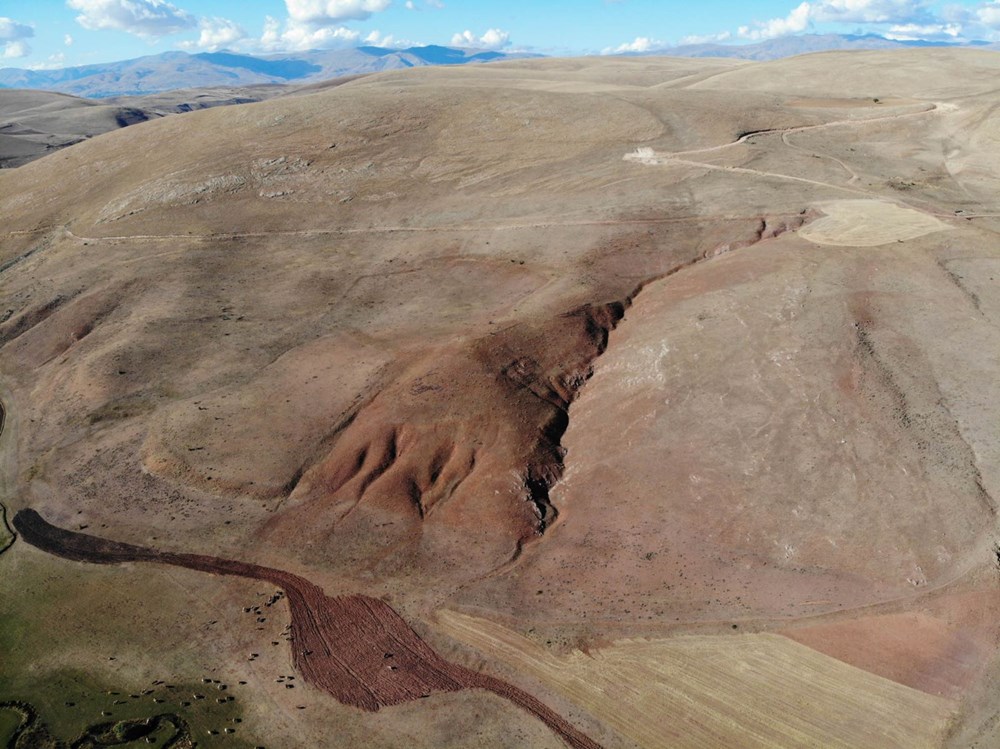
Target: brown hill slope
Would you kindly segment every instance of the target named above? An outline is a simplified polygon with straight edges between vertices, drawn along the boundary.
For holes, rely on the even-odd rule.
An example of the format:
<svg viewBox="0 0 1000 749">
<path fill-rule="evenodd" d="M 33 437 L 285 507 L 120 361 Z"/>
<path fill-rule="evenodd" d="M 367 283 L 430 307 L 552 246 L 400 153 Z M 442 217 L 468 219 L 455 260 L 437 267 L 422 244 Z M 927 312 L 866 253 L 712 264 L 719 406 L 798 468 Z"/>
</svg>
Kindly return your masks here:
<svg viewBox="0 0 1000 749">
<path fill-rule="evenodd" d="M 14 168 L 94 136 L 160 117 L 207 108 L 260 101 L 281 95 L 298 92 L 297 86 L 261 85 L 240 88 L 229 86 L 176 90 L 158 94 L 97 100 L 46 91 L 22 89 L 0 89 L 0 168 Z M 332 80 L 324 85 L 338 86 L 343 80 Z"/>
<path fill-rule="evenodd" d="M 442 655 L 525 687 L 601 743 L 685 746 L 683 703 L 710 679 L 718 692 L 699 696 L 697 745 L 734 745 L 752 696 L 731 655 L 742 643 L 801 675 L 757 674 L 781 703 L 822 682 L 829 702 L 794 702 L 795 727 L 759 734 L 763 745 L 849 745 L 859 733 L 828 719 L 844 689 L 894 696 L 855 721 L 874 745 L 939 745 L 988 731 L 996 640 L 995 503 L 1000 491 L 996 229 L 995 99 L 976 76 L 1000 61 L 992 52 L 914 50 L 814 56 L 765 64 L 669 59 L 543 60 L 381 74 L 313 94 L 159 120 L 98 137 L 0 176 L 3 386 L 9 412 L 10 510 L 31 507 L 57 525 L 168 551 L 206 554 L 289 570 L 335 595 L 360 594 L 387 600 Z M 251 726 L 278 746 L 307 746 L 331 727 L 388 747 L 405 735 L 425 745 L 468 746 L 468 723 L 434 722 L 445 697 L 373 719 L 328 705 L 293 730 L 280 713 L 297 707 L 247 677 L 258 711 Z M 579 662 L 574 647 L 618 663 L 628 638 L 646 638 L 655 654 L 681 632 L 682 673 L 650 666 L 648 696 L 630 684 L 601 705 L 551 664 Z M 232 628 L 195 652 L 239 674 L 253 626 Z M 483 742 L 504 745 L 503 709 L 484 697 L 460 697 L 468 715 L 485 715 Z M 17 543 L 1 559 L 30 576 L 38 554 Z M 656 724 L 636 732 L 616 718 L 656 703 Z M 199 576 L 187 583 L 208 600 L 237 583 Z M 763 634 L 736 641 L 745 630 L 785 632 L 825 657 Z M 726 678 L 708 677 L 715 641 L 727 660 Z M 133 651 L 128 679 L 149 673 L 151 658 Z M 29 604 L 13 603 L 20 621 L 37 615 Z M 545 732 L 516 714 L 517 730 Z"/>
</svg>

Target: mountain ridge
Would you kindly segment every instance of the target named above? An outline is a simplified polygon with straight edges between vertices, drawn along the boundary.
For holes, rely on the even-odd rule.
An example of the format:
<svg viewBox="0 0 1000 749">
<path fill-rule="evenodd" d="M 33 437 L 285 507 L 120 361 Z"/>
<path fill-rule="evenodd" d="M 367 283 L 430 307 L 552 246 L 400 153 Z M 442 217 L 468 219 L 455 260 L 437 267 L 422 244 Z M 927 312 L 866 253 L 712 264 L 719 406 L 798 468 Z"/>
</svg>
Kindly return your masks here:
<svg viewBox="0 0 1000 749">
<path fill-rule="evenodd" d="M 892 39 L 875 34 L 803 34 L 784 36 L 748 44 L 727 44 L 712 42 L 663 47 L 640 52 L 623 53 L 629 56 L 717 57 L 763 61 L 819 52 L 846 50 L 876 50 L 911 49 L 917 47 L 954 47 L 998 50 L 1000 45 L 985 41 L 958 42 Z"/>
<path fill-rule="evenodd" d="M 486 62 L 540 56 L 526 53 L 510 53 L 429 45 L 398 50 L 371 46 L 346 49 L 255 56 L 226 50 L 193 54 L 180 51 L 173 51 L 126 60 L 46 70 L 0 68 L 0 88 L 30 88 L 101 99 L 122 96 L 139 96 L 186 88 L 221 86 L 248 86 L 295 83 L 306 84 L 345 76 L 432 65 L 480 64 Z"/>
</svg>

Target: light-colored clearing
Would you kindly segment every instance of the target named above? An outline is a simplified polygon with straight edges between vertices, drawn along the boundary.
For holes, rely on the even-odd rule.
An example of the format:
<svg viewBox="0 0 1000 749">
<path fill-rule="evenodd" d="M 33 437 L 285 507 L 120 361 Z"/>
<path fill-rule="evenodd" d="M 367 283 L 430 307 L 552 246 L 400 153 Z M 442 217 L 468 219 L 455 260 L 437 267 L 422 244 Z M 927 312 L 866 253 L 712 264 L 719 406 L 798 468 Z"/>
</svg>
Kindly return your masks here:
<svg viewBox="0 0 1000 749">
<path fill-rule="evenodd" d="M 934 217 L 887 201 L 861 199 L 857 200 L 841 200 L 822 203 L 817 205 L 826 215 L 800 230 L 799 235 L 815 244 L 841 246 L 869 247 L 916 238 L 951 227 Z"/>
<path fill-rule="evenodd" d="M 667 162 L 666 158 L 649 147 L 637 147 L 635 151 L 624 155 L 623 160 L 639 163 L 651 166 L 661 165 Z"/>
<path fill-rule="evenodd" d="M 684 636 L 661 640 L 622 640 L 599 650 L 557 656 L 496 623 L 442 609 L 436 618 L 446 634 L 546 683 L 640 746 L 677 748 L 756 747 L 907 747 L 939 747 L 956 705 L 952 701 L 928 695 L 848 665 L 778 635 Z"/>
</svg>

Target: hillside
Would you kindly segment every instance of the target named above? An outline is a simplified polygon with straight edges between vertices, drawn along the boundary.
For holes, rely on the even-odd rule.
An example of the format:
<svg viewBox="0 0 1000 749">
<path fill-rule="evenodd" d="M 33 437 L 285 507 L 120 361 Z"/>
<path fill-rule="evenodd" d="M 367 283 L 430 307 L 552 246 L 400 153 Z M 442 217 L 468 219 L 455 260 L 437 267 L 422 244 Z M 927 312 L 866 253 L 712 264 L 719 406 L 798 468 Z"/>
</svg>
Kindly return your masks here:
<svg viewBox="0 0 1000 749">
<path fill-rule="evenodd" d="M 766 62 L 668 57 L 541 59 L 390 71 L 252 104 L 206 109 L 109 132 L 0 175 L 0 401 L 0 495 L 18 539 L 1 554 L 0 739 L 46 730 L 65 742 L 133 730 L 248 747 L 959 747 L 996 745 L 1000 624 L 997 507 L 1000 490 L 1000 280 L 997 130 L 996 52 L 946 48 L 826 53 Z"/>
<path fill-rule="evenodd" d="M 0 168 L 14 168 L 66 147 L 107 132 L 161 117 L 212 107 L 254 102 L 294 92 L 296 86 L 261 86 L 238 89 L 222 87 L 200 89 L 181 89 L 154 95 L 95 100 L 44 91 L 17 89 L 0 89 Z"/>
</svg>

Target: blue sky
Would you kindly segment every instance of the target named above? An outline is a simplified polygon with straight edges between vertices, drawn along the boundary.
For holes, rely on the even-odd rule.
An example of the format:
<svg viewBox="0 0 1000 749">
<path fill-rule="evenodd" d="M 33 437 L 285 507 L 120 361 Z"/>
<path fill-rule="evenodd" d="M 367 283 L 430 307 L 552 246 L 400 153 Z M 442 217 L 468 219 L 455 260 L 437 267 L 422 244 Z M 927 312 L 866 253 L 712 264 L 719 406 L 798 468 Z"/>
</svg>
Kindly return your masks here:
<svg viewBox="0 0 1000 749">
<path fill-rule="evenodd" d="M 1000 0 L 970 0 L 941 3 L 928 0 L 763 0 L 749 3 L 721 0 L 674 2 L 670 0 L 301 0 L 0 0 L 0 67 L 59 67 L 123 59 L 175 49 L 192 52 L 228 49 L 257 54 L 372 44 L 389 47 L 416 44 L 439 44 L 508 50 L 527 50 L 550 54 L 595 54 L 645 50 L 684 43 L 712 41 L 743 43 L 796 33 L 821 32 L 877 33 L 891 37 L 943 40 L 1000 39 Z"/>
</svg>

